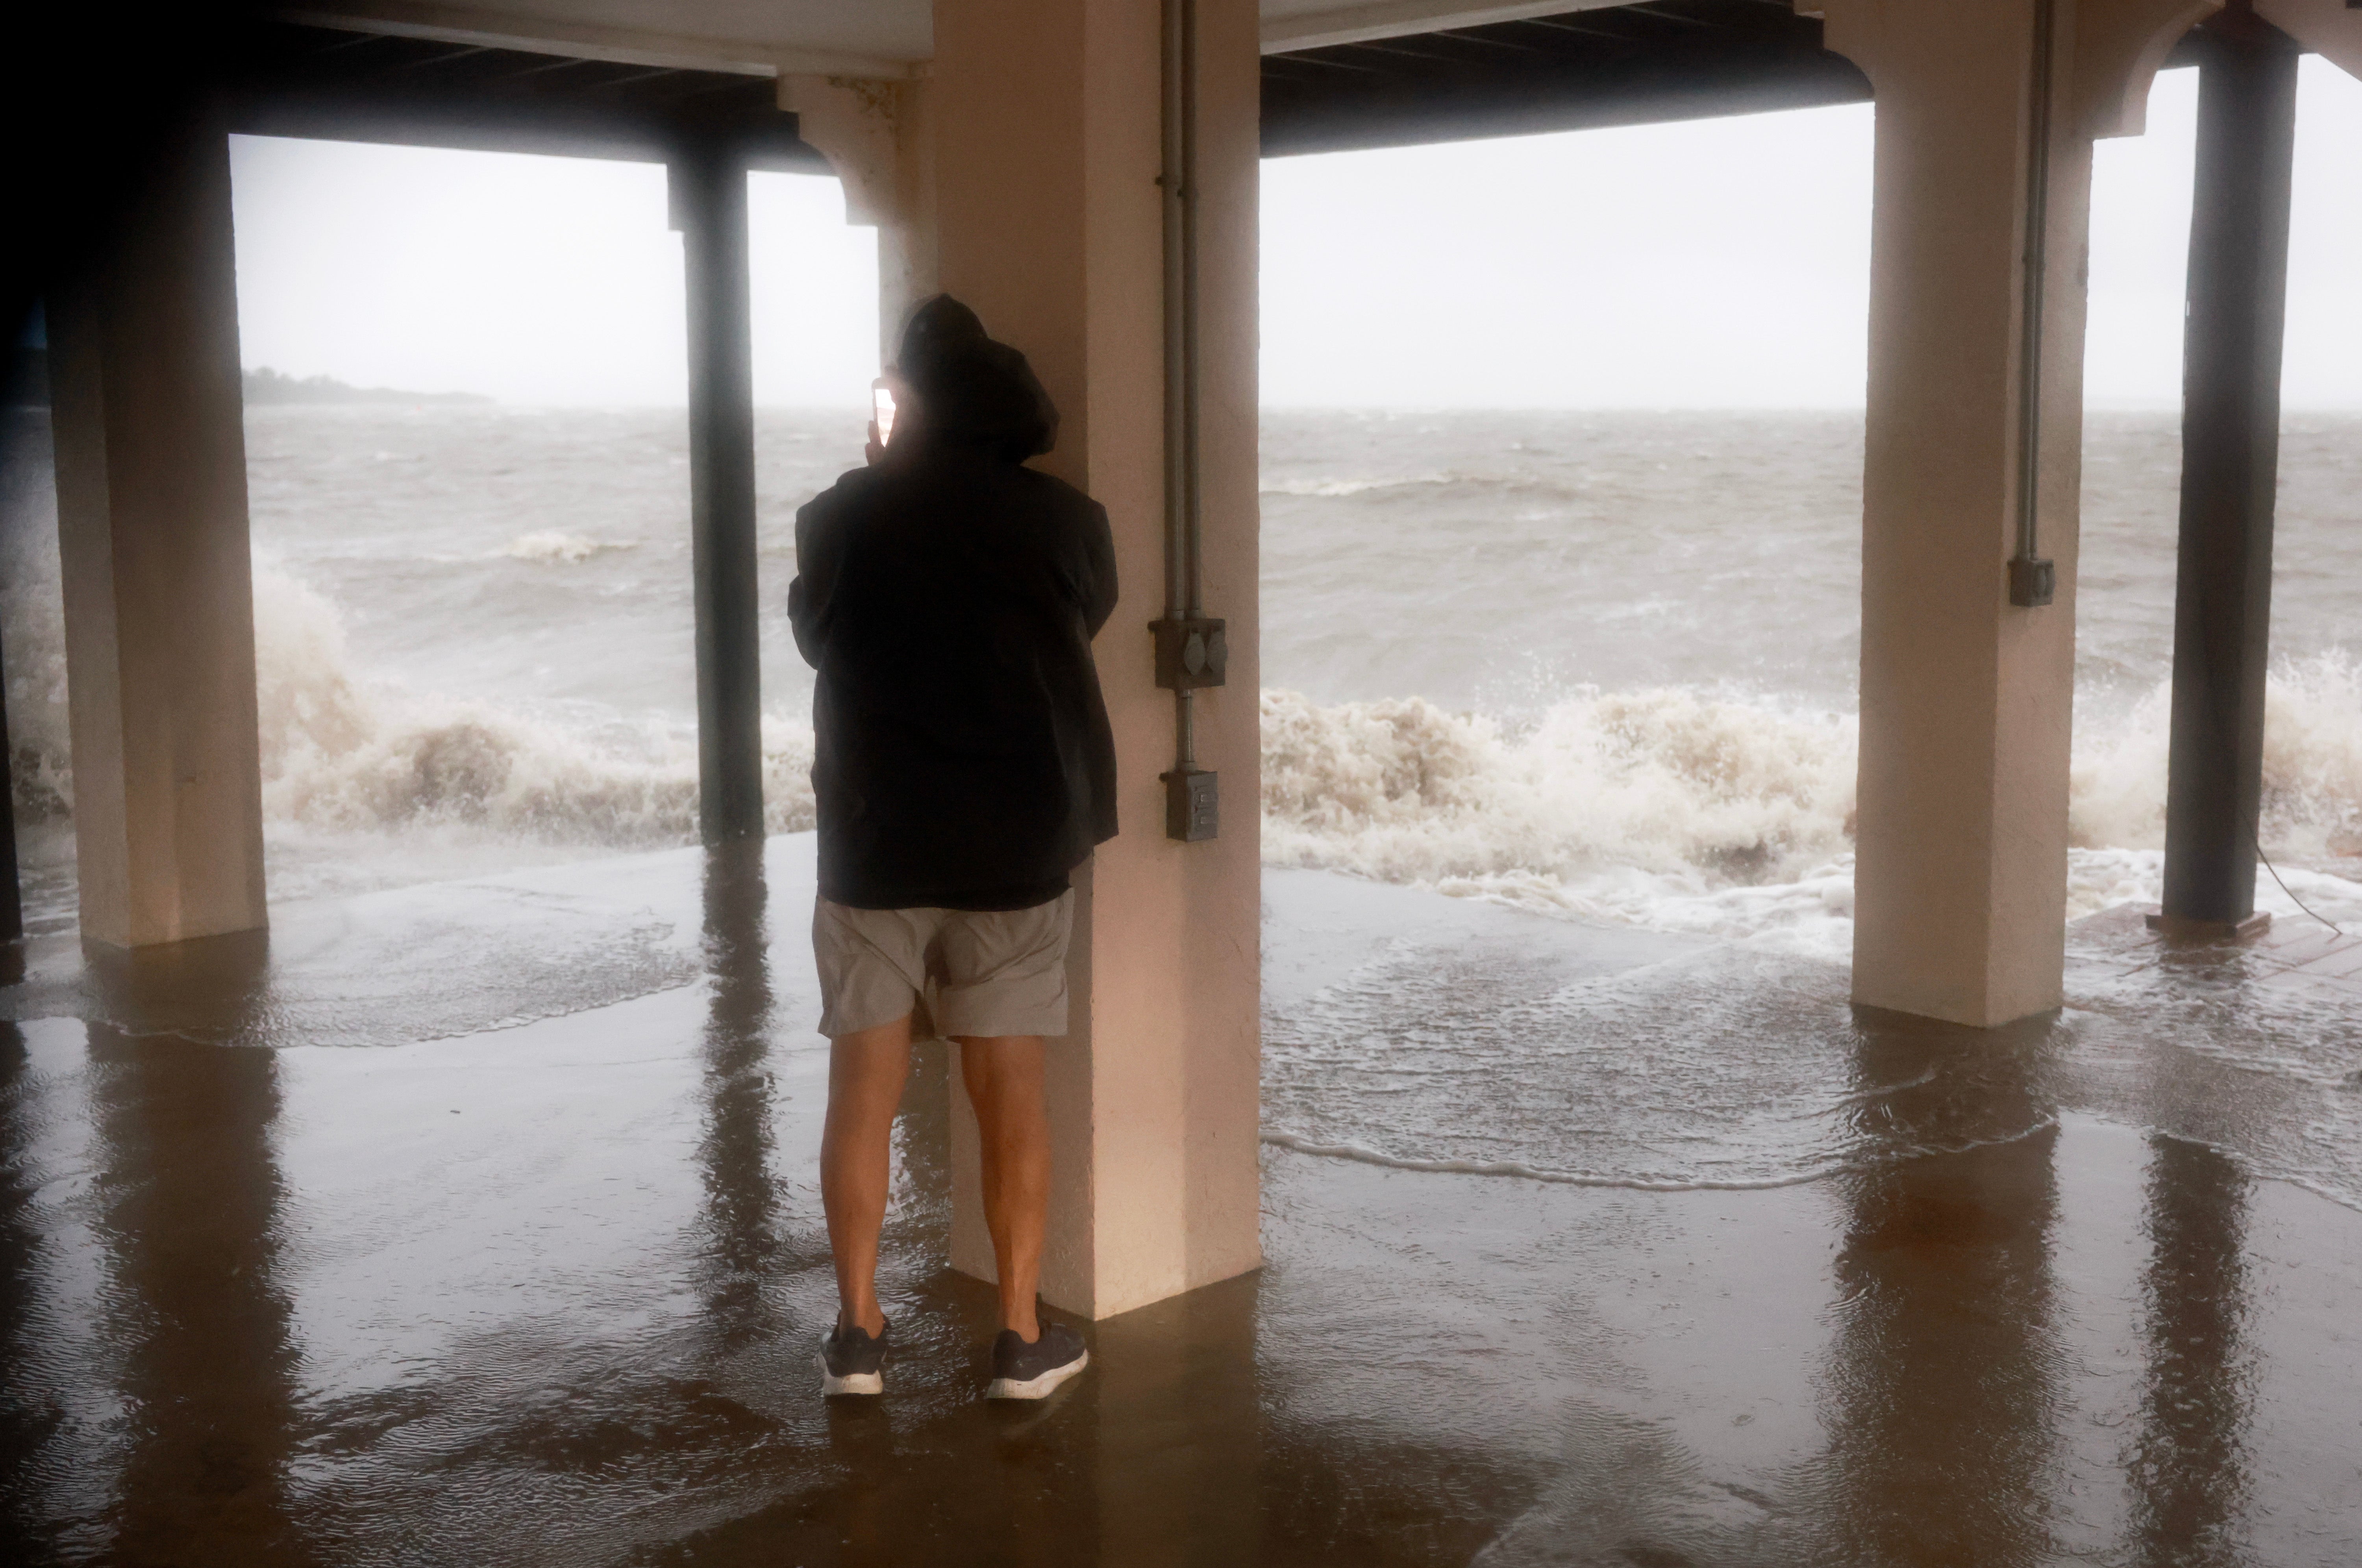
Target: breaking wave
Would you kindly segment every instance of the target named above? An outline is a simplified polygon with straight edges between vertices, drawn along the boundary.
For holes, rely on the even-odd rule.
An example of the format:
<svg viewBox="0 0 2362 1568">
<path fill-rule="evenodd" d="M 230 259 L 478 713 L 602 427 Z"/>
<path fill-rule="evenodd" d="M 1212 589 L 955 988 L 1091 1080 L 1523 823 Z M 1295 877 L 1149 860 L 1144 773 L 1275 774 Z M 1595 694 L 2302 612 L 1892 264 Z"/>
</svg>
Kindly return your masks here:
<svg viewBox="0 0 2362 1568">
<path fill-rule="evenodd" d="M 1262 494 L 1317 498 L 1346 498 L 1377 491 L 1440 487 L 1462 482 L 1462 475 L 1437 472 L 1402 477 L 1356 479 L 1308 479 L 1265 480 L 1259 488 Z"/>
<path fill-rule="evenodd" d="M 254 577 L 259 729 L 267 820 L 277 828 L 334 833 L 380 833 L 426 828 L 465 830 L 465 837 L 531 840 L 540 844 L 641 847 L 695 841 L 699 789 L 694 735 L 659 722 L 584 724 L 494 703 L 416 693 L 367 679 L 352 668 L 337 608 L 303 581 L 265 568 Z M 13 582 L 7 599 L 11 635 L 7 699 L 18 810 L 28 818 L 61 821 L 71 815 L 72 785 L 62 637 L 52 580 L 47 593 Z M 810 723 L 800 716 L 765 715 L 764 777 L 767 825 L 776 833 L 812 826 Z"/>
<path fill-rule="evenodd" d="M 1553 912 L 1727 937 L 1769 937 L 1771 945 L 1841 957 L 1849 944 L 1857 718 L 1667 689 L 1632 692 L 1578 691 L 1521 725 L 1482 713 L 1451 712 L 1418 697 L 1320 706 L 1287 690 L 1263 693 L 1264 858 L 1272 865 L 1331 870 Z M 2268 698 L 2264 842 L 2278 858 L 2362 855 L 2362 670 L 2344 656 L 2327 656 L 2276 669 Z M 2163 834 L 2168 692 L 2160 686 L 2118 724 L 2092 724 L 2079 736 L 2070 791 L 2070 919 L 2125 901 L 2156 900 Z"/>
<path fill-rule="evenodd" d="M 2334 652 L 2281 664 L 2270 671 L 2267 689 L 2262 836 L 2268 852 L 2290 858 L 2362 856 L 2362 666 L 2347 654 Z M 2072 766 L 2070 835 L 2081 849 L 2163 847 L 2165 788 L 2169 734 L 2169 683 L 2159 682 L 2123 722 L 2095 731 L 2079 730 Z"/>
<path fill-rule="evenodd" d="M 1275 866 L 1325 869 L 1563 915 L 1734 938 L 1838 958 L 1850 943 L 1856 718 L 1851 714 L 1669 688 L 1619 692 L 1582 690 L 1522 720 L 1446 710 L 1418 696 L 1322 706 L 1287 690 L 1262 694 L 1264 855 Z M 256 575 L 258 688 L 266 810 L 281 838 L 375 834 L 436 830 L 467 840 L 641 848 L 694 841 L 698 799 L 694 735 L 654 718 L 636 723 L 419 694 L 364 679 L 351 668 L 337 608 L 300 580 L 266 569 Z M 2268 688 L 2265 843 L 2278 859 L 2362 855 L 2362 667 L 2335 655 L 2279 667 Z M 2072 767 L 2070 915 L 2156 897 L 2164 810 L 2167 695 L 2162 686 L 2115 723 L 2085 723 Z M 8 701 L 20 811 L 62 820 L 71 799 L 61 651 L 52 607 L 14 593 Z M 805 830 L 812 824 L 808 720 L 777 713 L 765 719 L 765 791 L 772 831 Z"/>
<path fill-rule="evenodd" d="M 292 578 L 263 570 L 256 576 L 258 689 L 266 815 L 315 828 L 377 829 L 414 823 L 463 823 L 547 841 L 635 846 L 686 842 L 695 837 L 698 792 L 695 740 L 652 727 L 605 738 L 489 703 L 419 696 L 363 684 L 350 673 L 341 623 L 329 602 Z M 773 832 L 811 827 L 809 726 L 767 716 L 764 728 L 767 817 Z"/>
<path fill-rule="evenodd" d="M 500 553 L 506 558 L 528 562 L 552 564 L 578 564 L 601 554 L 634 549 L 635 543 L 602 541 L 557 530 L 541 530 L 523 534 Z"/>
</svg>

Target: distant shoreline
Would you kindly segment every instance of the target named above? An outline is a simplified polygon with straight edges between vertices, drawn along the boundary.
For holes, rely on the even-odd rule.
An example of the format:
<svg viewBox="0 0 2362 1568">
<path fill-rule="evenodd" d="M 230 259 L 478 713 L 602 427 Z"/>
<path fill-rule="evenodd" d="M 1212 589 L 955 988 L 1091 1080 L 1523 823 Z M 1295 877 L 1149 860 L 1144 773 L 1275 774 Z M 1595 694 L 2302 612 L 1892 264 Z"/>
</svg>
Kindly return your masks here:
<svg viewBox="0 0 2362 1568">
<path fill-rule="evenodd" d="M 462 392 L 430 392 L 353 386 L 323 374 L 298 379 L 266 366 L 246 370 L 243 379 L 244 401 L 248 404 L 335 403 L 387 403 L 491 404 L 494 400 L 487 395 Z"/>
</svg>

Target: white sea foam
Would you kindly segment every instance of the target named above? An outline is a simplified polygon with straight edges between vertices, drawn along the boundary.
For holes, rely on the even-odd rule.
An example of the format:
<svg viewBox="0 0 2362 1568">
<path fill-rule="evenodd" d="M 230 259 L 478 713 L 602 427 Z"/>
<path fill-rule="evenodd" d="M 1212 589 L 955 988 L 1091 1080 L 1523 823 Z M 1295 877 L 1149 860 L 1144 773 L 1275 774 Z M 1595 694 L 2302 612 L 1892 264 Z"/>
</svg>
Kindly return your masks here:
<svg viewBox="0 0 2362 1568">
<path fill-rule="evenodd" d="M 1264 845 L 1274 865 L 1318 867 L 1551 913 L 1716 937 L 1840 960 L 1851 944 L 1859 429 L 1842 418 L 1530 414 L 1406 419 L 1279 415 L 1266 421 L 1264 668 L 1308 688 L 1264 696 Z M 389 880 L 442 875 L 471 855 L 517 863 L 590 845 L 643 846 L 693 839 L 696 796 L 677 418 L 632 413 L 515 415 L 277 410 L 250 420 L 258 544 L 279 562 L 257 576 L 259 686 L 275 889 L 305 884 L 300 867 L 383 861 Z M 2111 477 L 2086 499 L 2088 585 L 2077 628 L 2091 689 L 2080 694 L 2070 811 L 2070 916 L 2157 895 L 2168 720 L 2158 627 L 2170 623 L 2172 426 L 2116 431 L 2101 421 L 2092 454 Z M 2284 544 L 2310 565 L 2276 599 L 2275 641 L 2301 654 L 2272 672 L 2264 844 L 2283 863 L 2362 853 L 2362 690 L 2344 613 L 2362 566 L 2343 479 L 2351 423 L 2291 434 L 2283 466 Z M 0 543 L 10 728 L 20 812 L 62 819 L 71 798 L 53 513 L 43 474 L 9 462 Z M 791 696 L 766 723 L 767 791 L 775 827 L 810 824 L 809 730 Z M 792 496 L 828 480 L 841 429 L 780 417 L 766 447 L 768 494 Z M 793 559 L 783 513 L 765 525 L 767 573 Z M 2300 898 L 2348 908 L 2340 891 L 2282 867 Z M 409 467 L 357 479 L 354 463 L 398 447 Z"/>
<path fill-rule="evenodd" d="M 1283 1131 L 1266 1129 L 1259 1135 L 1262 1143 L 1310 1156 L 1342 1160 L 1413 1172 L 1518 1178 L 1550 1184 L 1657 1192 L 1763 1190 L 1803 1184 L 1818 1178 L 1825 1173 L 1816 1168 L 1755 1179 L 1661 1178 L 1554 1170 L 1522 1162 L 1396 1156 L 1356 1143 L 1322 1143 Z"/>
<path fill-rule="evenodd" d="M 2362 855 L 2362 667 L 2343 652 L 2334 651 L 2276 666 L 2268 680 L 2264 765 L 2264 834 L 2267 850 L 2291 857 Z M 2072 767 L 2071 841 L 2082 847 L 2152 848 L 2163 846 L 2170 682 L 2159 681 L 2124 720 L 2110 725 L 2079 727 Z"/>
<path fill-rule="evenodd" d="M 1271 864 L 1339 870 L 1561 913 L 1734 936 L 1794 927 L 1807 950 L 1824 949 L 1827 927 L 1850 916 L 1849 841 L 1856 726 L 1847 715 L 1783 711 L 1672 689 L 1631 693 L 1582 692 L 1557 703 L 1529 727 L 1514 731 L 1488 715 L 1448 712 L 1418 698 L 1320 707 L 1290 691 L 1265 691 L 1263 701 L 1264 855 Z"/>
<path fill-rule="evenodd" d="M 1999 1136 L 1945 1143 L 1910 1143 L 1873 1152 L 1856 1152 L 1773 1174 L 1752 1177 L 1656 1177 L 1634 1175 L 1556 1170 L 1522 1161 L 1397 1156 L 1354 1143 L 1320 1143 L 1283 1130 L 1264 1129 L 1258 1137 L 1262 1143 L 1308 1156 L 1341 1160 L 1411 1172 L 1514 1178 L 1548 1184 L 1646 1192 L 1738 1192 L 1769 1190 L 1816 1181 L 1839 1169 L 1862 1169 L 1934 1155 L 1954 1154 L 2019 1143 L 2056 1124 L 2055 1118 L 2044 1118 Z M 2343 1202 L 2341 1195 L 2314 1185 L 2312 1189 Z"/>
<path fill-rule="evenodd" d="M 1285 690 L 1263 694 L 1264 841 L 1269 864 L 1327 869 L 1568 917 L 1744 941 L 1760 947 L 1842 961 L 1851 945 L 1855 719 L 1848 714 L 1672 690 L 1576 692 L 1521 725 L 1410 698 L 1322 706 Z M 493 702 L 437 697 L 369 680 L 353 669 L 337 606 L 292 576 L 266 568 L 255 579 L 259 698 L 266 810 L 271 821 L 324 854 L 322 834 L 422 834 L 421 858 L 443 867 L 469 842 L 635 846 L 693 841 L 698 796 L 693 736 L 657 724 L 585 726 Z M 2269 683 L 2266 845 L 2287 859 L 2355 853 L 2362 828 L 2362 674 L 2331 655 L 2279 668 Z M 2165 693 L 2159 690 L 2111 726 L 2088 723 L 2077 747 L 2071 792 L 2069 918 L 2158 896 L 2163 819 Z M 10 692 L 19 799 L 39 814 L 63 815 L 71 794 L 61 659 L 28 621 Z M 775 832 L 811 825 L 810 725 L 800 716 L 767 716 L 765 794 Z M 2335 919 L 2362 918 L 2362 888 L 2316 871 L 2287 870 L 2292 899 L 2266 878 L 2263 902 L 2295 915 L 2299 899 Z"/>
<path fill-rule="evenodd" d="M 555 564 L 578 564 L 602 554 L 635 548 L 633 542 L 604 541 L 557 530 L 538 530 L 519 536 L 501 554 L 509 558 L 535 563 Z"/>
<path fill-rule="evenodd" d="M 1291 691 L 1265 691 L 1263 701 L 1264 855 L 1270 864 L 1334 870 L 1550 912 L 1734 939 L 1838 959 L 1850 947 L 1856 719 L 1669 689 L 1620 693 L 1583 690 L 1517 729 L 1484 713 L 1451 713 L 1418 698 L 1319 706 Z M 2362 680 L 2352 662 L 2333 654 L 2282 667 L 2270 679 L 2266 750 L 2266 848 L 2287 859 L 2362 851 Z M 2158 895 L 2163 831 L 2165 694 L 2161 689 L 2118 723 L 2090 723 L 2079 738 L 2070 792 L 2069 919 Z M 2290 886 L 2344 905 L 2351 883 L 2307 871 Z"/>
<path fill-rule="evenodd" d="M 1446 472 L 1432 472 L 1404 476 L 1367 478 L 1268 480 L 1260 486 L 1260 494 L 1339 499 L 1385 491 L 1429 487 L 1453 483 L 1460 476 Z"/>
<path fill-rule="evenodd" d="M 636 845 L 690 841 L 695 836 L 698 786 L 693 738 L 644 729 L 621 745 L 491 703 L 419 695 L 357 679 L 346 655 L 344 630 L 332 604 L 292 577 L 264 569 L 256 576 L 258 687 L 266 813 L 282 823 L 365 832 L 405 825 L 460 825 L 543 842 Z M 811 826 L 809 724 L 767 716 L 764 732 L 767 815 L 774 832 Z"/>
</svg>

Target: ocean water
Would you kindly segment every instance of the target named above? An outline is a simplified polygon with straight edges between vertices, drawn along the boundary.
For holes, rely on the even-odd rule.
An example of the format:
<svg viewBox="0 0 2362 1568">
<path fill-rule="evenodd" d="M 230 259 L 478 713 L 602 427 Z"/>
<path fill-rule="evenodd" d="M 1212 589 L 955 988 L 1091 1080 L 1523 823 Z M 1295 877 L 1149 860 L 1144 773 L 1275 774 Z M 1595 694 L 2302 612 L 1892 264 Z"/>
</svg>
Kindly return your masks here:
<svg viewBox="0 0 2362 1568">
<path fill-rule="evenodd" d="M 1827 414 L 1269 414 L 1264 425 L 1264 1138 L 1299 1152 L 1413 1168 L 1647 1188 L 1780 1186 L 1871 1166 L 1921 1146 L 1884 1132 L 1897 1094 L 1951 1129 L 1926 1148 L 2027 1137 L 2082 1115 L 2188 1138 L 2362 1209 L 2362 1024 L 2339 998 L 2280 984 L 2235 955 L 2159 960 L 2126 905 L 2156 900 L 2160 871 L 2178 445 L 2169 417 L 2100 414 L 2091 422 L 2072 808 L 2067 1010 L 1991 1046 L 1904 1062 L 1862 1034 L 1849 1004 L 1860 420 Z M 685 981 L 684 935 L 636 905 L 553 890 L 694 839 L 693 651 L 679 412 L 500 408 L 273 407 L 249 413 L 260 716 L 282 1014 L 321 1039 L 384 1027 L 383 954 L 444 953 L 429 991 L 438 1029 L 569 1010 Z M 2276 584 L 2261 901 L 2362 926 L 2362 416 L 2293 416 L 2287 424 Z M 37 930 L 72 927 L 72 830 L 53 507 L 38 415 L 9 415 L 0 503 L 0 613 L 28 893 Z M 783 617 L 793 514 L 858 453 L 861 416 L 774 411 L 760 421 L 767 783 L 771 825 L 811 825 L 809 674 Z"/>
<path fill-rule="evenodd" d="M 1831 414 L 1266 414 L 1264 449 L 1265 857 L 1601 920 L 1731 938 L 1841 961 L 1849 951 L 1859 611 L 1860 417 Z M 2157 895 L 2161 857 L 2179 458 L 2178 423 L 2171 414 L 2094 414 L 2086 437 L 2070 917 Z M 2362 830 L 2362 418 L 2294 415 L 2283 435 L 2264 842 L 2296 878 L 2352 868 Z"/>
<path fill-rule="evenodd" d="M 1840 414 L 1279 412 L 1264 427 L 1264 809 L 1266 859 L 1540 911 L 1841 960 L 1849 947 L 1860 420 Z M 695 798 L 686 450 L 679 411 L 367 405 L 256 407 L 248 415 L 270 870 L 275 898 L 341 893 L 693 839 Z M 2161 840 L 2178 435 L 2169 414 L 2099 414 L 2088 430 L 2072 819 L 2074 915 L 2155 895 Z M 2299 895 L 2347 902 L 2362 831 L 2362 416 L 2291 414 L 2284 432 L 2264 840 Z M 53 518 L 39 414 L 8 414 L 0 547 L 9 720 L 36 919 L 53 927 L 72 920 L 67 756 Z M 783 623 L 795 507 L 859 457 L 860 414 L 779 410 L 759 421 L 767 800 L 776 830 L 809 826 L 809 679 Z"/>
</svg>

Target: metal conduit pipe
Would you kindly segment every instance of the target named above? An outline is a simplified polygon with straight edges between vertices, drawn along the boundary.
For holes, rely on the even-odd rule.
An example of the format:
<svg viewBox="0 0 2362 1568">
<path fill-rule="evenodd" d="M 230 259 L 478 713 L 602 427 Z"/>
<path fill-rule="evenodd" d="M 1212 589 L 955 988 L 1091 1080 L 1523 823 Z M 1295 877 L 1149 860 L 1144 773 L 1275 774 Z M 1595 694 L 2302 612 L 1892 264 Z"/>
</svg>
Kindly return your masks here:
<svg viewBox="0 0 2362 1568">
<path fill-rule="evenodd" d="M 2025 608 L 2050 605 L 2055 596 L 2055 563 L 2039 556 L 2038 546 L 2045 296 L 2047 293 L 2047 237 L 2055 69 L 2056 0 L 2036 0 L 2029 88 L 2027 164 L 2022 287 L 2018 414 L 2019 434 L 2016 494 L 2016 547 L 2008 564 L 2010 603 Z"/>
<path fill-rule="evenodd" d="M 1226 653 L 1224 622 L 1205 616 L 1202 597 L 1198 414 L 1197 176 L 1198 35 L 1195 0 L 1163 0 L 1162 157 L 1164 364 L 1164 610 L 1153 624 L 1157 685 L 1175 692 L 1175 760 L 1172 770 L 1161 776 L 1167 788 L 1167 835 L 1186 843 L 1212 839 L 1219 832 L 1218 774 L 1197 764 L 1193 700 L 1196 690 L 1223 685 Z"/>
</svg>

